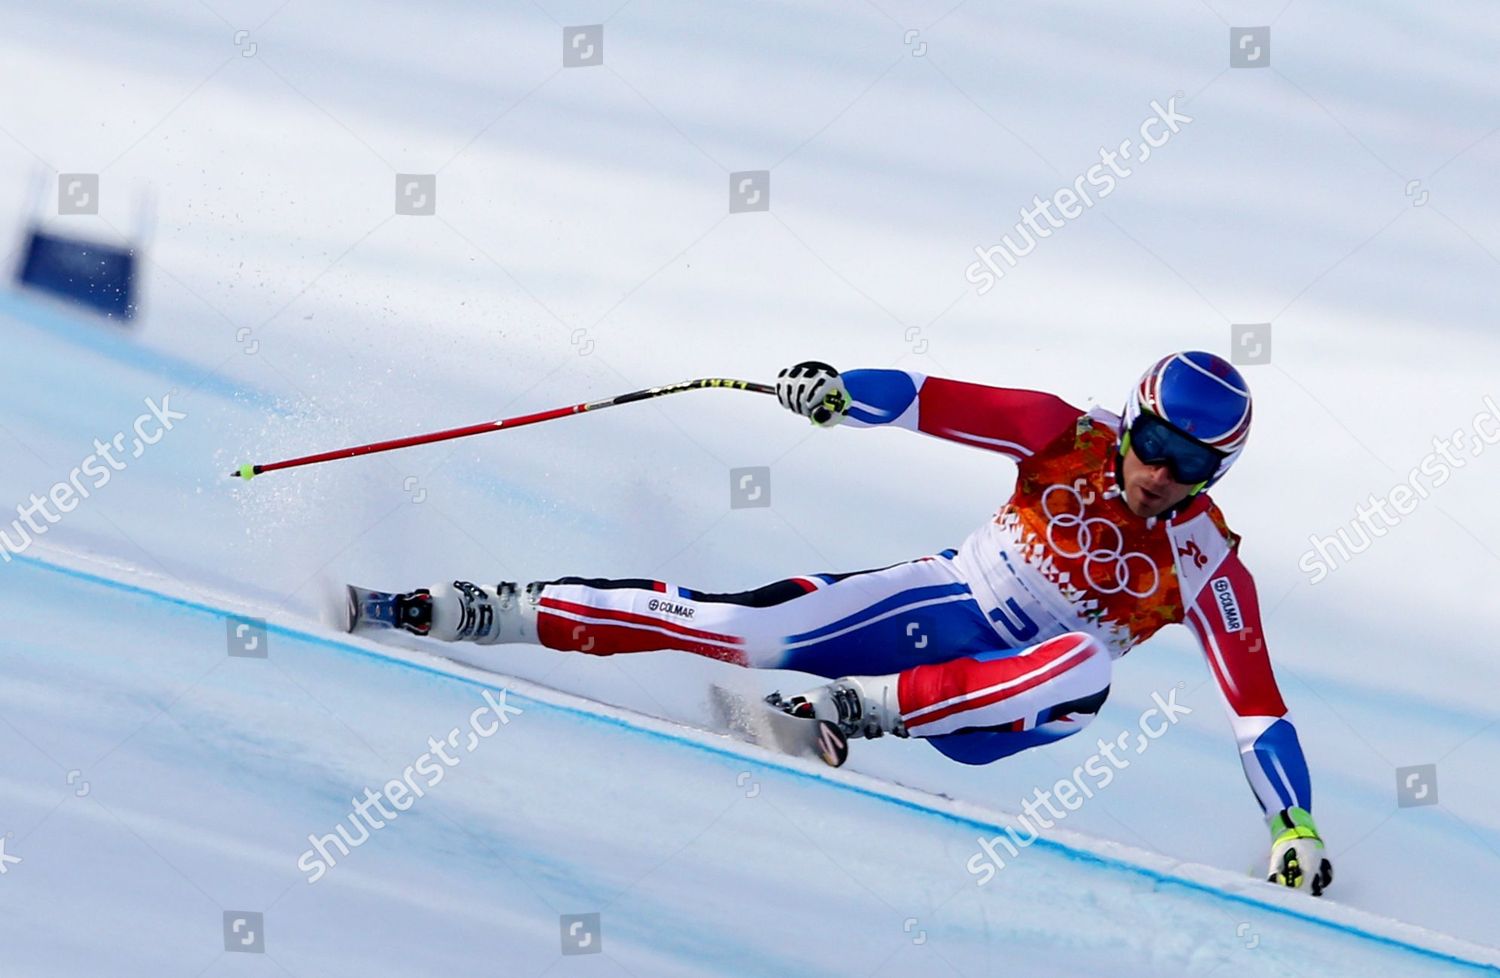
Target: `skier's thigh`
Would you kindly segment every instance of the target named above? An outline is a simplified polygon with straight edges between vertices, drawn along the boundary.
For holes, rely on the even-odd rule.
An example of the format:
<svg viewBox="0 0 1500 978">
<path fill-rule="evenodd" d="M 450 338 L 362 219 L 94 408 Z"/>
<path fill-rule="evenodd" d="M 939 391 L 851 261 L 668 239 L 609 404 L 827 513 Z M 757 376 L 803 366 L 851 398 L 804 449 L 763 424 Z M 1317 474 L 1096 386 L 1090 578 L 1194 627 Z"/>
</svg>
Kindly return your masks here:
<svg viewBox="0 0 1500 978">
<path fill-rule="evenodd" d="M 950 560 L 940 555 L 849 575 L 814 575 L 815 590 L 772 610 L 757 624 L 773 630 L 781 647 L 781 666 L 828 677 L 889 674 L 918 665 L 994 649 L 998 642 L 993 628 Z"/>
</svg>

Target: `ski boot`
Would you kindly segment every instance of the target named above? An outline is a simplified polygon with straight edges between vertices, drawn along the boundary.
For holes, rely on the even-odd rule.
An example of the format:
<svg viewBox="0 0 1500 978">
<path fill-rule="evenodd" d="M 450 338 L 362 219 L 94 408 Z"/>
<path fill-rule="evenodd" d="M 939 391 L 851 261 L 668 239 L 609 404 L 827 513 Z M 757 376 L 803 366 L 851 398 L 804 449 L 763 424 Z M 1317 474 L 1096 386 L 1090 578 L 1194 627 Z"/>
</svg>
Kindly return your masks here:
<svg viewBox="0 0 1500 978">
<path fill-rule="evenodd" d="M 466 581 L 454 582 L 397 594 L 373 591 L 353 586 L 348 587 L 348 630 L 353 632 L 384 628 L 399 628 L 417 635 L 447 641 L 470 641 L 480 644 L 536 641 L 536 608 L 543 585 L 537 581 L 522 588 L 513 582 L 501 582 L 491 591 Z"/>
<path fill-rule="evenodd" d="M 887 733 L 900 737 L 908 736 L 896 704 L 896 676 L 880 677 L 844 677 L 788 699 L 775 692 L 766 697 L 767 704 L 795 717 L 828 721 L 846 738 L 877 738 Z"/>
</svg>

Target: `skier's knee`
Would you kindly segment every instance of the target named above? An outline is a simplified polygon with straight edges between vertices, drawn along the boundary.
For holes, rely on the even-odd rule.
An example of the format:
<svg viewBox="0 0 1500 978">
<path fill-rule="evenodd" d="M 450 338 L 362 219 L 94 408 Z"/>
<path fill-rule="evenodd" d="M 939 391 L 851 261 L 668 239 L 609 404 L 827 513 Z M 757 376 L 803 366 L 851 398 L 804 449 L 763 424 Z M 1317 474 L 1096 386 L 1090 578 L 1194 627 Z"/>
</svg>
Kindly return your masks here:
<svg viewBox="0 0 1500 978">
<path fill-rule="evenodd" d="M 1023 729 L 1057 720 L 1074 724 L 1072 717 L 1092 717 L 1102 705 L 1110 683 L 1111 665 L 1107 648 L 1088 633 L 1070 632 L 1004 657 L 969 657 L 910 669 L 900 674 L 899 701 L 907 729 L 915 736 L 934 736 L 972 729 Z"/>
<path fill-rule="evenodd" d="M 1097 683 L 1099 688 L 1107 689 L 1112 671 L 1112 658 L 1108 650 L 1099 639 L 1088 633 L 1075 631 L 1064 634 L 1041 644 L 1032 650 L 1032 654 L 1042 653 L 1069 661 L 1065 670 L 1082 684 Z"/>
</svg>

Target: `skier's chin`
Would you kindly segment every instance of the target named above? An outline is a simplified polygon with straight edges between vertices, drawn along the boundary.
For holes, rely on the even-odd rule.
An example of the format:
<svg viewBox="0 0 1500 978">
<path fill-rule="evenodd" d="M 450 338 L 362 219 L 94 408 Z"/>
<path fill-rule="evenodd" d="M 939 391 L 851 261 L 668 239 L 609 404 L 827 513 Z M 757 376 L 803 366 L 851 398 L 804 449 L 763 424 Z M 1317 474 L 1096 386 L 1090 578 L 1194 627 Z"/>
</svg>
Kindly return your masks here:
<svg viewBox="0 0 1500 978">
<path fill-rule="evenodd" d="M 1155 492 L 1143 486 L 1138 485 L 1128 489 L 1124 494 L 1126 504 L 1133 514 L 1144 519 L 1154 518 L 1177 503 L 1170 494 Z"/>
</svg>

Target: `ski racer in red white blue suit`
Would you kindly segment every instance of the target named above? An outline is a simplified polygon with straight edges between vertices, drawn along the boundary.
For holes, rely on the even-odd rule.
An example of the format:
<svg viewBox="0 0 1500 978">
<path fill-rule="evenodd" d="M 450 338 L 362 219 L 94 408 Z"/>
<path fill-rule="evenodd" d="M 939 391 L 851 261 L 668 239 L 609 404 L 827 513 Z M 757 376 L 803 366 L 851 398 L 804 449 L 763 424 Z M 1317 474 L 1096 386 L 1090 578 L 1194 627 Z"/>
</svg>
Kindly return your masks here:
<svg viewBox="0 0 1500 978">
<path fill-rule="evenodd" d="M 1106 701 L 1114 661 L 1168 624 L 1184 623 L 1195 633 L 1229 712 L 1245 774 L 1272 830 L 1271 881 L 1320 893 L 1333 876 L 1311 813 L 1310 777 L 1299 740 L 1271 670 L 1253 579 L 1236 554 L 1239 540 L 1205 490 L 1225 474 L 1244 447 L 1251 421 L 1251 398 L 1241 374 L 1215 354 L 1187 352 L 1167 356 L 1148 369 L 1127 397 L 1123 417 L 1099 408 L 1084 411 L 1053 395 L 880 369 L 839 371 L 811 360 L 780 372 L 780 403 L 820 426 L 899 427 L 1007 455 L 1020 465 L 1014 492 L 960 547 L 876 570 L 799 575 L 744 592 L 714 593 L 656 580 L 570 577 L 526 585 L 453 582 L 403 595 L 402 627 L 447 641 L 537 643 L 553 649 L 602 655 L 674 648 L 750 667 L 800 670 L 834 680 L 791 701 L 806 714 L 833 721 L 851 737 L 893 735 L 923 738 L 951 759 L 979 765 L 1079 732 Z"/>
</svg>

